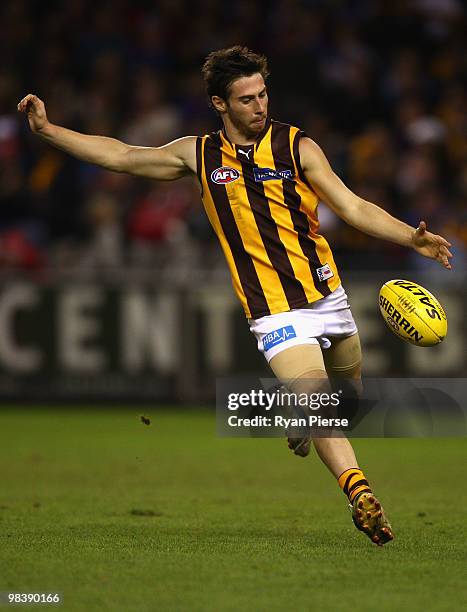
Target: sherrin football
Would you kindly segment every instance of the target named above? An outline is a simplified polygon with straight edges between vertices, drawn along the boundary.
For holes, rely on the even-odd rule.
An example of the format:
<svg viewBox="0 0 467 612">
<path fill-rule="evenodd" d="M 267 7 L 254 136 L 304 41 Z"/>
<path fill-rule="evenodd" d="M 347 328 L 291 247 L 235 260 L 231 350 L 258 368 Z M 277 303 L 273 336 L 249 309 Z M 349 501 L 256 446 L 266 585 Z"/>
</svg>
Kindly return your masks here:
<svg viewBox="0 0 467 612">
<path fill-rule="evenodd" d="M 389 329 L 400 338 L 417 346 L 432 346 L 441 342 L 447 334 L 447 317 L 439 301 L 427 290 L 414 282 L 400 279 L 387 281 L 381 288 L 379 294 L 379 303 L 380 311 Z"/>
</svg>

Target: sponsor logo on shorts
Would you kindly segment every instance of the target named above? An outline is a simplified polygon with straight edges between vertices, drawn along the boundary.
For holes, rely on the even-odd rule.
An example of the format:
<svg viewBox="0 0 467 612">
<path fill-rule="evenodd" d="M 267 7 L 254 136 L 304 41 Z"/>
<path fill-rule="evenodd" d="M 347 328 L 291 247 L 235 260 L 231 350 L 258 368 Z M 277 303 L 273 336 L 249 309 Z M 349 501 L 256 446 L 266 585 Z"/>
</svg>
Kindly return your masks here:
<svg viewBox="0 0 467 612">
<path fill-rule="evenodd" d="M 296 337 L 296 333 L 292 324 L 273 331 L 266 335 L 263 339 L 263 346 L 265 352 L 272 348 L 283 342 Z"/>
<path fill-rule="evenodd" d="M 326 264 L 321 267 L 316 269 L 317 275 L 320 282 L 321 282 L 325 281 L 334 276 L 334 274 L 332 270 L 329 265 L 330 264 Z"/>
<path fill-rule="evenodd" d="M 271 180 L 293 180 L 294 176 L 293 172 L 290 170 L 285 170 L 279 171 L 269 168 L 265 168 L 253 167 L 255 182 L 263 182 Z"/>
<path fill-rule="evenodd" d="M 214 183 L 219 184 L 225 184 L 230 183 L 236 180 L 240 177 L 240 173 L 235 169 L 230 167 L 224 166 L 226 167 L 221 167 L 214 170 L 211 174 L 211 179 Z"/>
</svg>

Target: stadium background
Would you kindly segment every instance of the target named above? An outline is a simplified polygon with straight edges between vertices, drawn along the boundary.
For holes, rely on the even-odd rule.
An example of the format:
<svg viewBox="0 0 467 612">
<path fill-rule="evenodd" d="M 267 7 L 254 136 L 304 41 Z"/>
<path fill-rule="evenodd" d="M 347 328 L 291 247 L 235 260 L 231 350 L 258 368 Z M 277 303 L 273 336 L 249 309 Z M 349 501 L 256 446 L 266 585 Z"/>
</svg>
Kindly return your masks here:
<svg viewBox="0 0 467 612">
<path fill-rule="evenodd" d="M 288 609 L 348 609 L 363 597 L 371 609 L 445 610 L 463 600 L 461 576 L 465 537 L 465 452 L 463 440 L 356 440 L 357 451 L 390 511 L 398 539 L 380 555 L 351 528 L 340 493 L 318 461 L 298 462 L 278 440 L 232 440 L 215 438 L 211 404 L 216 376 L 266 371 L 232 291 L 225 264 L 204 213 L 195 180 L 161 183 L 109 173 L 60 153 L 33 136 L 15 104 L 29 91 L 43 98 L 51 121 L 83 132 L 116 137 L 135 145 L 159 145 L 185 134 L 203 134 L 220 127 L 208 106 L 199 72 L 209 51 L 241 42 L 268 56 L 271 72 L 269 87 L 271 117 L 300 126 L 322 146 L 336 171 L 354 191 L 413 225 L 425 218 L 430 229 L 452 240 L 455 259 L 452 273 L 408 251 L 357 233 L 320 205 L 321 226 L 337 258 L 364 344 L 364 372 L 370 376 L 465 377 L 465 257 L 467 245 L 467 186 L 465 13 L 459 0 L 341 0 L 238 2 L 163 0 L 155 2 L 5 0 L 0 7 L 0 319 L 0 472 L 0 590 L 51 589 L 63 591 L 67 610 Z M 392 336 L 378 314 L 377 290 L 385 280 L 404 276 L 432 289 L 446 308 L 449 320 L 448 340 L 431 350 L 407 346 Z M 369 592 L 364 567 L 374 567 L 378 580 Z M 143 409 L 154 421 L 149 428 L 138 421 Z M 445 501 L 454 497 L 454 512 L 447 516 Z"/>
<path fill-rule="evenodd" d="M 166 184 L 110 173 L 61 154 L 31 135 L 24 117 L 15 113 L 17 101 L 30 90 L 45 100 L 50 121 L 85 132 L 116 137 L 134 145 L 159 145 L 185 134 L 203 134 L 219 128 L 219 121 L 207 104 L 199 68 L 209 50 L 241 42 L 268 55 L 270 63 L 270 112 L 273 117 L 301 126 L 323 147 L 337 173 L 359 194 L 413 225 L 425 218 L 430 228 L 452 240 L 455 257 L 453 274 L 405 249 L 375 240 L 348 227 L 325 207 L 320 205 L 321 228 L 336 254 L 364 341 L 367 375 L 460 375 L 466 368 L 461 331 L 450 333 L 448 342 L 427 354 L 392 339 L 377 317 L 376 288 L 390 277 L 405 275 L 437 292 L 449 314 L 450 330 L 460 330 L 465 309 L 465 274 L 467 174 L 464 14 L 456 0 L 376 2 L 237 2 L 232 5 L 211 2 L 99 3 L 76 0 L 69 3 L 5 2 L 1 6 L 0 135 L 0 270 L 4 279 L 0 296 L 0 394 L 4 397 L 104 397 L 198 399 L 212 397 L 215 376 L 265 370 L 230 287 L 226 266 L 201 205 L 198 187 L 191 179 Z"/>
</svg>

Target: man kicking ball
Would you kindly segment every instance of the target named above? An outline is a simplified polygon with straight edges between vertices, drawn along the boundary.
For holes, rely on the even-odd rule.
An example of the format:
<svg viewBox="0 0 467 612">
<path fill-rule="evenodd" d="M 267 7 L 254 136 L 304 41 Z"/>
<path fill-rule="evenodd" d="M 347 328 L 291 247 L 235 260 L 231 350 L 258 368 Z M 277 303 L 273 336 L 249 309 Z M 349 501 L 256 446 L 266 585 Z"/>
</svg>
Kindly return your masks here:
<svg viewBox="0 0 467 612">
<path fill-rule="evenodd" d="M 275 375 L 294 392 L 311 394 L 326 389 L 329 378 L 346 378 L 359 390 L 361 386 L 361 349 L 357 329 L 328 243 L 318 232 L 317 206 L 320 199 L 347 223 L 367 234 L 415 249 L 419 254 L 437 260 L 449 270 L 450 244 L 443 238 L 428 232 L 422 220 L 417 230 L 396 219 L 376 205 L 362 199 L 349 190 L 334 173 L 321 149 L 297 127 L 271 120 L 268 115 L 267 60 L 244 47 L 237 46 L 210 53 L 202 70 L 210 102 L 222 121 L 222 130 L 203 137 L 187 136 L 161 147 L 129 146 L 115 139 L 81 134 L 48 122 L 44 104 L 36 95 L 28 94 L 18 105 L 18 110 L 26 113 L 32 131 L 52 145 L 80 159 L 114 171 L 161 180 L 174 180 L 189 174 L 196 175 L 200 181 L 204 206 L 224 252 L 232 277 L 233 285 L 258 344 Z M 359 466 L 350 442 L 344 437 L 304 438 L 289 437 L 289 446 L 297 456 L 307 456 L 312 441 L 319 456 L 334 476 L 351 504 L 354 524 L 380 546 L 393 538 L 392 530 L 381 506 Z"/>
</svg>

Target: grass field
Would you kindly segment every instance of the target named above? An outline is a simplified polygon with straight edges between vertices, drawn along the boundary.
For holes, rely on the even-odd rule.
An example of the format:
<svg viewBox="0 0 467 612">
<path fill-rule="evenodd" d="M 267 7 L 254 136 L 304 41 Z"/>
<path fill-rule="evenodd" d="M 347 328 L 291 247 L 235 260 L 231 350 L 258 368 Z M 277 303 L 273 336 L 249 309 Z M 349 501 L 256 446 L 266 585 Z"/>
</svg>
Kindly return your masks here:
<svg viewBox="0 0 467 612">
<path fill-rule="evenodd" d="M 0 591 L 62 592 L 64 604 L 57 609 L 87 611 L 270 610 L 451 610 L 467 600 L 466 568 L 467 467 L 464 439 L 360 440 L 355 442 L 362 466 L 384 503 L 396 532 L 396 541 L 379 549 L 352 527 L 344 496 L 314 455 L 305 460 L 290 456 L 282 439 L 222 439 L 215 436 L 214 414 L 204 410 L 144 410 L 153 420 L 149 427 L 139 422 L 140 408 L 103 409 L 20 407 L 0 410 Z"/>
</svg>

